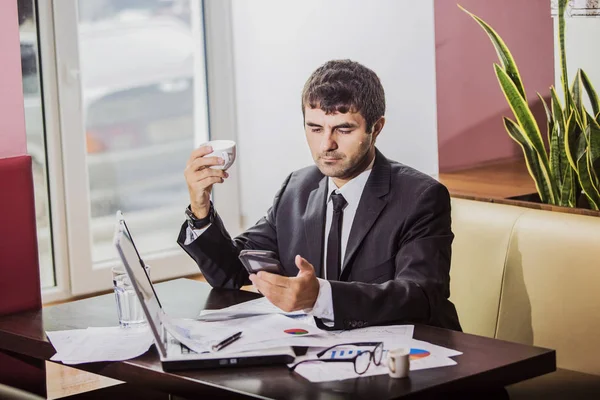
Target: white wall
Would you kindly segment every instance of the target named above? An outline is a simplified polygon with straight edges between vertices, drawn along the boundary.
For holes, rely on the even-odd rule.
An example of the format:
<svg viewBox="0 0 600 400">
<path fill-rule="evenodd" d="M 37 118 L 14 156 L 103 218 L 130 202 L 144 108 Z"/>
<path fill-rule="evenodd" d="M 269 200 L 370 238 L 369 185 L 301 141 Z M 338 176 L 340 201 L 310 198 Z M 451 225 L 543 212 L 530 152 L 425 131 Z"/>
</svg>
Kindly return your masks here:
<svg viewBox="0 0 600 400">
<path fill-rule="evenodd" d="M 274 195 L 287 175 L 294 170 L 313 163 L 304 136 L 300 97 L 304 82 L 318 66 L 331 59 L 348 58 L 362 63 L 377 72 L 385 89 L 387 105 L 387 123 L 378 141 L 378 147 L 387 157 L 412 166 L 437 177 L 438 169 L 435 82 L 435 58 L 433 1 L 391 0 L 366 1 L 354 0 L 233 0 L 232 11 L 239 161 L 242 212 L 246 227 L 256 222 L 270 206 Z"/>
<path fill-rule="evenodd" d="M 569 76 L 569 86 L 571 85 L 576 73 L 579 68 L 583 69 L 588 76 L 595 88 L 596 92 L 600 93 L 600 51 L 598 51 L 598 38 L 600 38 L 600 17 L 566 17 L 565 22 L 565 43 L 567 63 L 567 68 Z M 557 35 L 558 24 L 555 16 L 555 86 L 562 101 L 563 93 L 561 83 L 561 71 L 559 55 L 559 45 Z M 583 95 L 588 112 L 592 113 L 591 105 L 584 90 Z"/>
</svg>

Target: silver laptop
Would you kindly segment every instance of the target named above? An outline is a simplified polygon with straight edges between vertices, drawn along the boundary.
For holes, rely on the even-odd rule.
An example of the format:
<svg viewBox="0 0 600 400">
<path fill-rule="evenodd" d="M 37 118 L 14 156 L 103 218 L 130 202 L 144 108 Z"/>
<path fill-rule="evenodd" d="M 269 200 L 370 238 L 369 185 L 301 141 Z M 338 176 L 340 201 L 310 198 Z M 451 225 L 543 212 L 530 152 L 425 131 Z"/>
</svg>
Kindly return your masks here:
<svg viewBox="0 0 600 400">
<path fill-rule="evenodd" d="M 154 342 L 158 351 L 163 369 L 167 371 L 208 368 L 274 364 L 288 364 L 294 362 L 295 354 L 291 347 L 285 347 L 265 350 L 251 351 L 225 355 L 218 352 L 196 352 L 190 349 L 196 347 L 189 344 L 188 339 L 184 337 L 169 323 L 170 319 L 163 310 L 153 285 L 146 272 L 144 265 L 123 217 L 120 211 L 117 215 L 117 223 L 114 240 L 115 246 L 138 297 L 154 338 Z M 189 346 L 185 345 L 186 341 Z"/>
</svg>

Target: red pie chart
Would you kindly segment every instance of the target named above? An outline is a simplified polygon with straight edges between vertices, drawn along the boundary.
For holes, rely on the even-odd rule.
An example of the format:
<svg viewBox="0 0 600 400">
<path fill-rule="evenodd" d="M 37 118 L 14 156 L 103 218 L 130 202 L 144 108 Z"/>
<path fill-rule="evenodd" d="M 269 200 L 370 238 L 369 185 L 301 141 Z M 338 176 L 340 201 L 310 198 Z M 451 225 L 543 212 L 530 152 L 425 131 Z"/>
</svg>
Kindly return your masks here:
<svg viewBox="0 0 600 400">
<path fill-rule="evenodd" d="M 293 329 L 288 329 L 284 330 L 285 333 L 293 335 L 303 335 L 308 334 L 308 331 L 300 328 L 291 328 Z"/>
</svg>

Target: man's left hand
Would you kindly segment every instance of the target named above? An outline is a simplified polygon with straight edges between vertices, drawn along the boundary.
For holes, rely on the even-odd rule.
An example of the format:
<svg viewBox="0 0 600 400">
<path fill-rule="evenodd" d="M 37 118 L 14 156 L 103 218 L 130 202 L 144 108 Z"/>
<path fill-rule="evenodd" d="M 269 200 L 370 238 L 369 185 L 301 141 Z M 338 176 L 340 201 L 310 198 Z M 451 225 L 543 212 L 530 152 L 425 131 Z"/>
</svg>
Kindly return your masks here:
<svg viewBox="0 0 600 400">
<path fill-rule="evenodd" d="M 262 271 L 249 276 L 252 283 L 270 302 L 284 311 L 289 312 L 313 308 L 319 292 L 319 283 L 315 274 L 314 267 L 306 260 L 299 255 L 296 255 L 295 262 L 300 271 L 296 277 L 286 277 Z"/>
</svg>

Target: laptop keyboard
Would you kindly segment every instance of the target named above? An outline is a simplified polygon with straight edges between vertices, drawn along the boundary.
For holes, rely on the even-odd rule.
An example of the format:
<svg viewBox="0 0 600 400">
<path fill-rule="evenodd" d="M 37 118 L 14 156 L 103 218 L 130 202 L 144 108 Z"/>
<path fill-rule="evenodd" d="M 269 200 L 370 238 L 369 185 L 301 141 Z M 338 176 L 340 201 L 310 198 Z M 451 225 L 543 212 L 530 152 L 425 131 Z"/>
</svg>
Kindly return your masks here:
<svg viewBox="0 0 600 400">
<path fill-rule="evenodd" d="M 181 343 L 169 334 L 168 335 L 168 346 L 167 353 L 171 352 L 171 354 L 175 354 L 178 352 L 182 355 L 198 354 L 198 353 Z"/>
<path fill-rule="evenodd" d="M 179 343 L 180 347 L 180 350 L 181 354 L 197 354 L 197 353 L 189 348 L 183 344 Z"/>
</svg>

